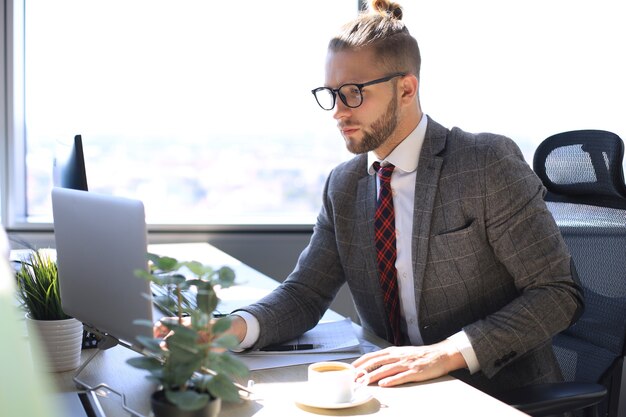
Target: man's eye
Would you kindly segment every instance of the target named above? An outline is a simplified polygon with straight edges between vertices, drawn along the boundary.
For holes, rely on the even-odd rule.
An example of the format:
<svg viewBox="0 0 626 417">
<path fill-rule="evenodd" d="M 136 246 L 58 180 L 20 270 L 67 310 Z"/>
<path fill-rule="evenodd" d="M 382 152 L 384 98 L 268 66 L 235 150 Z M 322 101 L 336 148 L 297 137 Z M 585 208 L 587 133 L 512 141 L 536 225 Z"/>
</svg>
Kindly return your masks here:
<svg viewBox="0 0 626 417">
<path fill-rule="evenodd" d="M 357 96 L 360 95 L 360 91 L 358 87 L 354 86 L 351 86 L 349 90 L 349 94 L 353 96 Z"/>
</svg>

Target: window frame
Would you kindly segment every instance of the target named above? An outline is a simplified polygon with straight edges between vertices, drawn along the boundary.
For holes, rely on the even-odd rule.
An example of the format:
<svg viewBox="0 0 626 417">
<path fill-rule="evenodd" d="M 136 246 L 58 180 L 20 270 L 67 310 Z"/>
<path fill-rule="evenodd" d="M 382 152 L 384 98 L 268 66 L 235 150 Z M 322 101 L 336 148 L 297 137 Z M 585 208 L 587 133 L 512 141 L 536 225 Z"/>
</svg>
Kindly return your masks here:
<svg viewBox="0 0 626 417">
<path fill-rule="evenodd" d="M 2 223 L 7 230 L 18 229 L 40 229 L 41 225 L 26 223 L 26 184 L 24 102 L 24 0 L 5 0 L 2 10 L 5 30 L 3 34 L 2 45 L 2 81 L 3 95 L 5 99 L 2 103 L 2 121 L 4 138 L 2 149 L 2 157 L 5 162 L 4 166 L 1 202 L 2 202 Z"/>
</svg>

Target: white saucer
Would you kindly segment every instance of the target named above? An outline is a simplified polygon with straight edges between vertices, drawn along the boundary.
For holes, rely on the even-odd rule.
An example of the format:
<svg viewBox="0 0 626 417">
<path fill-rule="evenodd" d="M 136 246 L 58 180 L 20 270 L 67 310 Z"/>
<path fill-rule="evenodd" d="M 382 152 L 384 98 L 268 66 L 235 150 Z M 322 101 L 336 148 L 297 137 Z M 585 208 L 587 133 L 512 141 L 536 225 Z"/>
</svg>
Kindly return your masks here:
<svg viewBox="0 0 626 417">
<path fill-rule="evenodd" d="M 367 402 L 373 397 L 371 393 L 363 391 L 359 392 L 357 391 L 354 395 L 352 401 L 348 402 L 340 403 L 333 403 L 325 402 L 318 398 L 310 398 L 303 395 L 302 397 L 296 398 L 295 402 L 301 405 L 318 408 L 333 409 L 340 409 L 354 407 L 363 404 Z"/>
</svg>

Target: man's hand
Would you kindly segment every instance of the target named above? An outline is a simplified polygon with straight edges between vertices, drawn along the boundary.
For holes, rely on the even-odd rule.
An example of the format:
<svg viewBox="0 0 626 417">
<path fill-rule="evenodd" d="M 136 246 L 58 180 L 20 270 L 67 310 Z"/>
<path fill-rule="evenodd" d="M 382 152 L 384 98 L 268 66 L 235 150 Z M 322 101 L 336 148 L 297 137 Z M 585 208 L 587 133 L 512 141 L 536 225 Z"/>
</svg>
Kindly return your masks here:
<svg viewBox="0 0 626 417">
<path fill-rule="evenodd" d="M 164 338 L 169 335 L 170 331 L 162 322 L 169 322 L 171 323 L 180 320 L 176 317 L 163 317 L 153 325 L 153 336 L 156 338 Z M 182 320 L 181 324 L 188 327 L 191 323 L 190 317 L 186 316 L 181 319 Z"/>
<path fill-rule="evenodd" d="M 429 380 L 445 375 L 454 370 L 467 367 L 464 358 L 452 342 L 445 340 L 437 344 L 426 346 L 413 346 L 391 347 L 375 352 L 367 353 L 352 363 L 357 369 L 357 382 L 367 384 L 378 382 L 379 386 L 388 387 L 413 382 Z"/>
</svg>

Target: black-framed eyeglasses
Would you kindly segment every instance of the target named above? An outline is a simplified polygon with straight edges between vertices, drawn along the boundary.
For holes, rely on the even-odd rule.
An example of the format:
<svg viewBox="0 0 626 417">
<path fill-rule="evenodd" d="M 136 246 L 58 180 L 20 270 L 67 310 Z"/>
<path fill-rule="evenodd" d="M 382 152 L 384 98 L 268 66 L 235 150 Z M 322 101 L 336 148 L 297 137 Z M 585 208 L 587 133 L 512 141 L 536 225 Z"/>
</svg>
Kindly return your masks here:
<svg viewBox="0 0 626 417">
<path fill-rule="evenodd" d="M 357 108 L 362 104 L 363 100 L 362 90 L 364 87 L 380 83 L 386 82 L 396 77 L 399 77 L 407 75 L 407 73 L 396 73 L 371 81 L 364 83 L 352 83 L 344 84 L 338 88 L 334 89 L 327 87 L 319 87 L 312 90 L 317 102 L 322 109 L 327 110 L 331 110 L 335 107 L 337 94 L 343 103 L 343 104 L 350 108 Z"/>
</svg>

